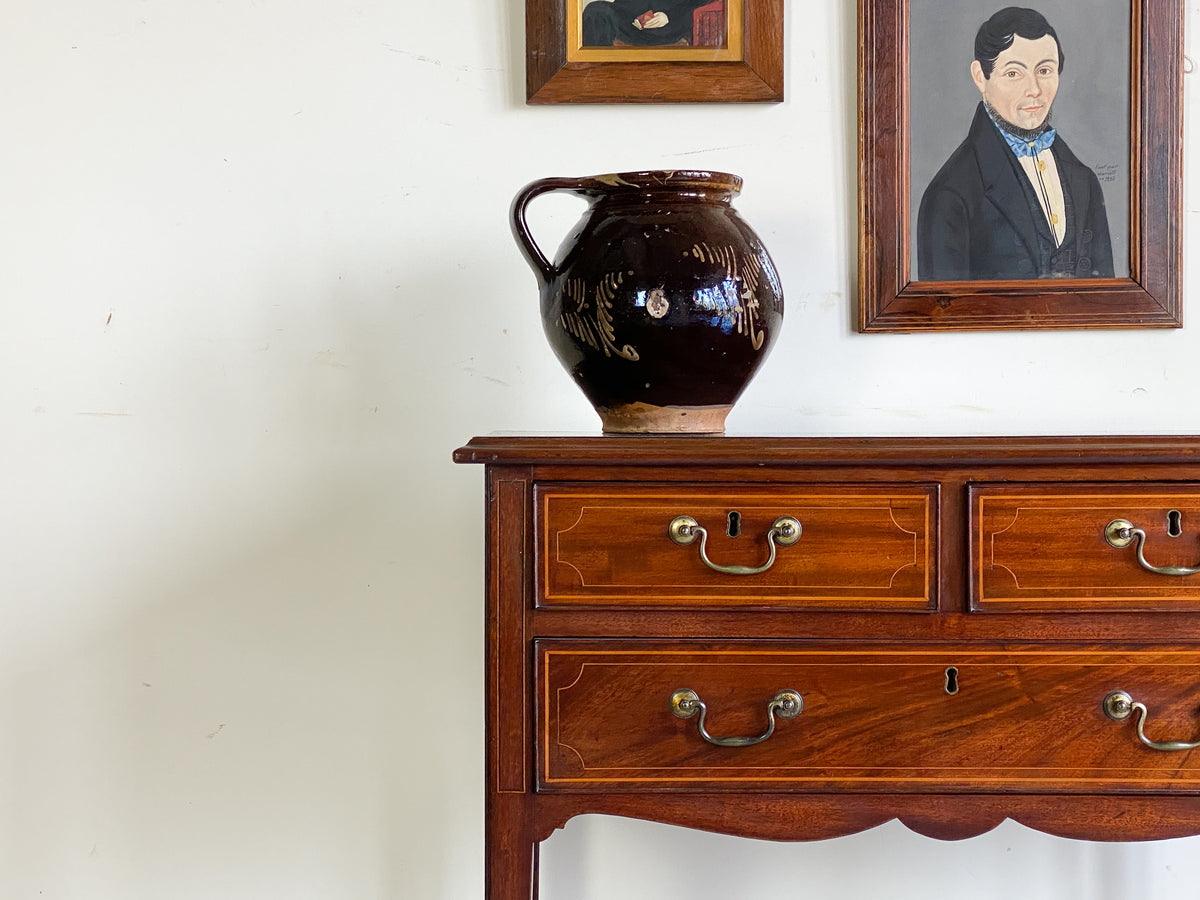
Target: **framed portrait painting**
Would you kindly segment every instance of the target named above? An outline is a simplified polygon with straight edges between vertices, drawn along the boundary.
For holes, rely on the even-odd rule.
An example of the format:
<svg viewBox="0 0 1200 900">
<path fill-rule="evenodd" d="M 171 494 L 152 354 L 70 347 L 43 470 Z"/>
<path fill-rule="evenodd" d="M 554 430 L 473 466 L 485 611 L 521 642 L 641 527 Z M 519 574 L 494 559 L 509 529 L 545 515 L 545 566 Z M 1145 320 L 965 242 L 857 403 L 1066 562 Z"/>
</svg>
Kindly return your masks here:
<svg viewBox="0 0 1200 900">
<path fill-rule="evenodd" d="M 526 85 L 528 103 L 705 102 L 779 101 L 783 99 L 783 0 L 526 0 Z"/>
<path fill-rule="evenodd" d="M 1178 327 L 1181 323 L 1182 112 L 1182 0 L 1029 0 L 1031 7 L 1006 7 L 994 0 L 859 0 L 859 326 L 861 331 Z"/>
</svg>

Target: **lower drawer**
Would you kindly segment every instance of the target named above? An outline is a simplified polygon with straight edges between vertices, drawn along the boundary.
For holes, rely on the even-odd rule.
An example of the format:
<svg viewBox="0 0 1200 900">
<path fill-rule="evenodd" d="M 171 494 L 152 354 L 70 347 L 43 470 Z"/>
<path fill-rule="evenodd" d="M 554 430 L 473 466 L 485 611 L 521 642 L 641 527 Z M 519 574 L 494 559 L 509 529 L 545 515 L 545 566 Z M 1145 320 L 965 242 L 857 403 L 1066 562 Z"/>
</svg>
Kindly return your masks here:
<svg viewBox="0 0 1200 900">
<path fill-rule="evenodd" d="M 1106 649 L 1098 653 L 1082 647 L 982 650 L 972 646 L 778 649 L 744 645 L 719 648 L 561 640 L 538 642 L 538 781 L 540 790 L 684 790 L 1039 791 L 1131 791 L 1200 793 L 1200 750 L 1152 748 L 1138 738 L 1139 720 L 1146 740 L 1188 742 L 1200 739 L 1200 649 Z M 1106 698 L 1120 690 L 1145 711 L 1110 700 L 1114 719 L 1104 708 Z"/>
</svg>

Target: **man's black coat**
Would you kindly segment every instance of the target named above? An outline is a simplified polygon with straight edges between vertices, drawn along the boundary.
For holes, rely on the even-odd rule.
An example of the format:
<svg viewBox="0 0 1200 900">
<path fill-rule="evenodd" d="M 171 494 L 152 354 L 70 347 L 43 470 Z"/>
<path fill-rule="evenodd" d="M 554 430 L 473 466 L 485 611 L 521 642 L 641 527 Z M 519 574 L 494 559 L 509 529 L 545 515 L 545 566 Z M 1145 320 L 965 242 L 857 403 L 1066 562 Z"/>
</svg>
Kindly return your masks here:
<svg viewBox="0 0 1200 900">
<path fill-rule="evenodd" d="M 1031 185 L 1010 147 L 980 102 L 967 137 L 931 181 L 922 198 L 918 218 L 918 280 L 996 280 L 1065 277 L 1077 278 L 1114 277 L 1110 237 L 1102 191 L 1095 173 L 1076 158 L 1059 135 L 1051 147 L 1062 185 L 1066 210 L 1066 231 L 1062 244 L 1056 247 L 1046 218 Z"/>
</svg>

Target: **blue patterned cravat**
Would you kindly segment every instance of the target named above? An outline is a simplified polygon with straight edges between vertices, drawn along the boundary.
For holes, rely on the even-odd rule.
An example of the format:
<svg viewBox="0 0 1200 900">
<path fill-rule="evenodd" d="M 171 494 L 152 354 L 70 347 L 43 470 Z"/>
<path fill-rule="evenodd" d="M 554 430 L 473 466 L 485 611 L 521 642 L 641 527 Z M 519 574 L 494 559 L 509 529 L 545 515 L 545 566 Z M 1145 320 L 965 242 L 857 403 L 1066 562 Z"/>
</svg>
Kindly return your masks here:
<svg viewBox="0 0 1200 900">
<path fill-rule="evenodd" d="M 1052 128 L 1040 134 L 1034 141 L 1027 141 L 1010 134 L 1000 129 L 1009 145 L 1018 158 L 1026 156 L 1035 157 L 1052 145 L 1056 137 L 1056 131 Z"/>
<path fill-rule="evenodd" d="M 1056 137 L 1056 131 L 1052 128 L 1048 128 L 1031 141 L 1009 133 L 992 115 L 988 109 L 989 116 L 1014 153 L 1018 158 L 1025 157 L 1035 157 L 1052 145 Z"/>
</svg>

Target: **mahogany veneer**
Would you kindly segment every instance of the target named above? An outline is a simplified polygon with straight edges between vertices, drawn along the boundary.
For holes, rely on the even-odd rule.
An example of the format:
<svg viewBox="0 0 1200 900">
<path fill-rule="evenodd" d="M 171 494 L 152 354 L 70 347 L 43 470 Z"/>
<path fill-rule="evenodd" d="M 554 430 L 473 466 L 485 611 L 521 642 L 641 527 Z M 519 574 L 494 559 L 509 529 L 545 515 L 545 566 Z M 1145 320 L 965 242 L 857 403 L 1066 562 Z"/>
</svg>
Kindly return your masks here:
<svg viewBox="0 0 1200 900">
<path fill-rule="evenodd" d="M 811 839 L 846 835 L 896 818 L 922 834 L 953 840 L 985 832 L 1007 817 L 1048 833 L 1094 840 L 1147 840 L 1200 833 L 1200 749 L 1150 747 L 1137 737 L 1138 715 L 1115 721 L 1103 708 L 1109 693 L 1124 690 L 1147 709 L 1142 724 L 1147 741 L 1200 740 L 1200 574 L 1181 574 L 1200 564 L 1200 437 L 809 439 L 690 436 L 514 437 L 474 438 L 454 460 L 485 465 L 487 488 L 487 898 L 531 900 L 537 892 L 537 844 L 574 815 L 601 812 L 760 838 Z M 706 533 L 707 566 L 698 544 L 672 540 L 671 522 L 690 515 Z M 770 568 L 767 534 L 781 515 L 797 519 L 800 539 L 777 546 Z M 1141 536 L 1113 544 L 1111 522 L 1126 519 Z M 704 735 L 685 697 L 682 688 L 704 703 Z"/>
</svg>

